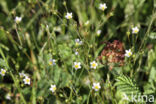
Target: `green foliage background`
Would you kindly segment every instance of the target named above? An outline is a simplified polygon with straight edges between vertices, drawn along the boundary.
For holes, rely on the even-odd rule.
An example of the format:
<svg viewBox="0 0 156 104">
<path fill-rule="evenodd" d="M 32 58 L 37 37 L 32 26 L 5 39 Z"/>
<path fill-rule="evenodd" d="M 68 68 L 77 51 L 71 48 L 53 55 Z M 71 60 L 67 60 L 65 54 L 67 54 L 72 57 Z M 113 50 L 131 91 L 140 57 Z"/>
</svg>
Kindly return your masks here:
<svg viewBox="0 0 156 104">
<path fill-rule="evenodd" d="M 118 104 L 135 103 L 135 102 L 122 101 L 122 93 L 127 93 L 130 89 L 133 91 L 137 91 L 142 94 L 152 95 L 156 98 L 156 20 L 156 3 L 152 0 L 66 0 L 1 0 L 0 3 L 0 68 L 5 68 L 7 72 L 5 77 L 0 76 L 0 103 L 5 104 L 67 104 Z M 125 58 L 125 65 L 121 67 L 115 67 L 110 71 L 107 65 L 98 63 L 99 67 L 95 70 L 90 69 L 90 62 L 97 59 L 105 45 L 104 42 L 111 42 L 114 40 L 120 40 L 124 45 L 125 49 L 132 49 L 134 55 L 130 58 Z M 31 86 L 24 85 L 22 80 L 19 76 L 19 72 L 23 72 L 28 73 L 31 79 Z M 92 90 L 92 82 L 100 82 L 101 88 L 98 92 Z M 76 71 L 73 68 L 73 62 L 78 61 L 82 63 L 82 68 Z M 131 27 L 138 26 L 140 30 L 138 34 L 131 34 Z M 105 2 L 108 8 L 104 12 L 99 9 L 99 4 Z M 55 94 L 51 93 L 49 89 L 51 84 L 56 84 L 57 88 Z M 75 46 L 75 39 L 78 38 L 83 41 L 83 45 L 79 47 Z M 51 58 L 56 59 L 56 66 L 51 66 L 47 63 Z M 67 20 L 65 16 L 67 12 L 73 12 L 73 19 Z M 17 25 L 14 20 L 16 16 L 22 16 L 22 21 Z M 7 100 L 5 97 L 7 93 L 12 93 L 11 100 Z M 99 29 L 103 31 L 99 37 L 96 33 Z M 75 54 L 75 49 L 80 53 L 77 57 Z M 86 21 L 89 21 L 89 25 L 85 26 Z M 129 31 L 131 35 L 128 35 Z"/>
</svg>

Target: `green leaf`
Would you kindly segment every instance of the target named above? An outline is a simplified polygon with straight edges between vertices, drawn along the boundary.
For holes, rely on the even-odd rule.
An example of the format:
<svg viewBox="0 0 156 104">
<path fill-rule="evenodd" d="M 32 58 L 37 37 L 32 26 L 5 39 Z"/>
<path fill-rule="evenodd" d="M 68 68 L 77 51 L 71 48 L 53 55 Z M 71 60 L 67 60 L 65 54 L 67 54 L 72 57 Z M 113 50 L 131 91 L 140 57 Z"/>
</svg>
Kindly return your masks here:
<svg viewBox="0 0 156 104">
<path fill-rule="evenodd" d="M 117 83 L 116 81 L 115 86 L 117 86 L 117 90 L 118 90 L 127 94 L 128 95 L 133 94 L 131 93 L 136 94 L 140 93 L 139 89 L 135 82 L 130 78 L 126 76 L 122 75 L 116 78 Z"/>
</svg>

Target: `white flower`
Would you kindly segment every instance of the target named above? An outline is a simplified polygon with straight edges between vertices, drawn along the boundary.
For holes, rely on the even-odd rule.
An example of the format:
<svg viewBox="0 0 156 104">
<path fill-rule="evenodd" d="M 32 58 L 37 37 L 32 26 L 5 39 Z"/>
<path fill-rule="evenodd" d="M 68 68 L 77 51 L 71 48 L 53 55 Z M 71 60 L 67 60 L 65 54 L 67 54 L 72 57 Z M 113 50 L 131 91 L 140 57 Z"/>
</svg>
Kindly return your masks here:
<svg viewBox="0 0 156 104">
<path fill-rule="evenodd" d="M 50 89 L 48 89 L 54 93 L 56 90 L 56 85 L 51 85 Z"/>
<path fill-rule="evenodd" d="M 67 18 L 65 19 L 71 19 L 72 17 L 72 13 L 67 13 L 65 17 Z"/>
<path fill-rule="evenodd" d="M 93 83 L 92 89 L 95 89 L 93 90 L 97 91 L 101 88 L 100 83 Z"/>
<path fill-rule="evenodd" d="M 86 21 L 85 24 L 86 27 L 89 23 L 89 21 Z"/>
<path fill-rule="evenodd" d="M 94 69 L 96 69 L 96 68 L 98 64 L 94 61 L 90 63 L 91 66 L 90 67 Z"/>
<path fill-rule="evenodd" d="M 1 69 L 0 74 L 3 76 L 5 76 L 6 70 L 5 69 Z"/>
<path fill-rule="evenodd" d="M 7 100 L 11 100 L 11 94 L 9 93 L 7 94 L 5 95 L 7 96 L 5 96 Z"/>
<path fill-rule="evenodd" d="M 132 54 L 131 49 L 127 50 L 126 51 L 125 56 L 130 57 Z"/>
<path fill-rule="evenodd" d="M 99 7 L 100 10 L 105 11 L 103 10 L 107 9 L 106 3 L 101 4 L 103 3 L 101 3 Z"/>
<path fill-rule="evenodd" d="M 18 23 L 20 23 L 22 19 L 22 17 L 17 17 L 16 15 L 15 20 L 15 22 Z"/>
<path fill-rule="evenodd" d="M 78 55 L 79 54 L 76 50 L 75 53 L 75 55 Z"/>
<path fill-rule="evenodd" d="M 49 65 L 55 65 L 56 64 L 56 60 L 54 59 L 50 59 L 49 61 Z"/>
<path fill-rule="evenodd" d="M 19 72 L 20 78 L 22 78 L 26 76 L 26 74 L 22 72 L 21 72 L 20 74 Z"/>
<path fill-rule="evenodd" d="M 133 34 L 137 34 L 139 32 L 139 28 L 138 27 L 134 27 L 133 29 L 132 27 L 132 32 Z"/>
<path fill-rule="evenodd" d="M 81 63 L 79 62 L 74 62 L 74 66 L 73 66 L 76 70 L 81 68 Z"/>
<path fill-rule="evenodd" d="M 101 34 L 101 30 L 98 30 L 97 32 L 97 36 L 99 36 Z"/>
<path fill-rule="evenodd" d="M 78 39 L 75 39 L 76 46 L 82 45 L 84 43 Z"/>
<path fill-rule="evenodd" d="M 24 84 L 26 84 L 30 85 L 30 78 L 27 76 L 25 76 L 24 80 L 23 78 Z"/>
</svg>

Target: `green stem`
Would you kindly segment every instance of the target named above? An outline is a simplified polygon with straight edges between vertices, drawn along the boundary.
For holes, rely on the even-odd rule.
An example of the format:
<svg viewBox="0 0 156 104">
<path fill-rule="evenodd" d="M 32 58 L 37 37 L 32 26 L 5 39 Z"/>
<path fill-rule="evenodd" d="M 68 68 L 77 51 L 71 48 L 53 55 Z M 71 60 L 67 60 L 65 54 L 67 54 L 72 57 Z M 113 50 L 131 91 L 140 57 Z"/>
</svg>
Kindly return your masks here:
<svg viewBox="0 0 156 104">
<path fill-rule="evenodd" d="M 90 91 L 88 96 L 87 103 L 88 104 L 89 104 L 89 102 L 91 91 Z"/>
<path fill-rule="evenodd" d="M 19 34 L 17 28 L 17 24 L 16 26 L 16 30 L 15 28 L 19 41 L 21 46 L 22 46 L 22 41 Z"/>
<path fill-rule="evenodd" d="M 33 101 L 32 99 L 33 103 L 34 104 L 36 104 L 36 92 L 35 88 L 36 80 L 36 71 L 33 76 L 33 86 L 32 91 Z"/>
<path fill-rule="evenodd" d="M 146 37 L 148 36 L 151 29 L 151 27 L 153 23 L 156 18 L 156 13 L 154 13 L 149 25 L 146 33 L 140 46 L 139 50 L 139 52 L 142 47 L 143 49 L 145 45 L 145 41 L 144 43 Z"/>
</svg>

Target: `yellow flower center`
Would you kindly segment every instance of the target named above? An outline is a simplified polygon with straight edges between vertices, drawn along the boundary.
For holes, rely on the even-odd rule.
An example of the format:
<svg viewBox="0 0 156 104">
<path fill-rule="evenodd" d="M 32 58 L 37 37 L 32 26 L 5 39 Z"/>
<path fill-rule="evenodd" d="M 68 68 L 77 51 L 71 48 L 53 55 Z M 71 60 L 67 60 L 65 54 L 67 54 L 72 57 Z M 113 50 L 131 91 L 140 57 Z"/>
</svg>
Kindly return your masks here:
<svg viewBox="0 0 156 104">
<path fill-rule="evenodd" d="M 130 57 L 132 55 L 130 51 L 128 54 Z"/>
<path fill-rule="evenodd" d="M 79 46 L 79 44 L 80 43 L 76 42 L 76 46 Z"/>
<path fill-rule="evenodd" d="M 96 84 L 95 89 L 99 89 L 99 85 L 98 87 Z"/>
<path fill-rule="evenodd" d="M 96 67 L 96 63 L 94 63 L 93 62 L 92 67 Z"/>
<path fill-rule="evenodd" d="M 51 65 L 54 63 L 51 61 L 48 63 Z"/>
<path fill-rule="evenodd" d="M 79 65 L 77 64 L 76 63 L 75 68 L 79 68 Z"/>
<path fill-rule="evenodd" d="M 26 82 L 29 83 L 30 81 L 30 79 L 26 79 Z"/>
<path fill-rule="evenodd" d="M 100 8 L 103 10 L 105 10 L 105 7 L 103 6 Z"/>
<path fill-rule="evenodd" d="M 136 33 L 139 31 L 136 29 L 133 31 Z"/>
<path fill-rule="evenodd" d="M 56 89 L 56 87 L 51 88 L 53 89 L 54 92 Z"/>
<path fill-rule="evenodd" d="M 68 15 L 69 20 L 71 17 L 72 19 L 71 15 Z"/>
<path fill-rule="evenodd" d="M 1 73 L 4 75 L 6 72 L 3 70 Z"/>
</svg>

